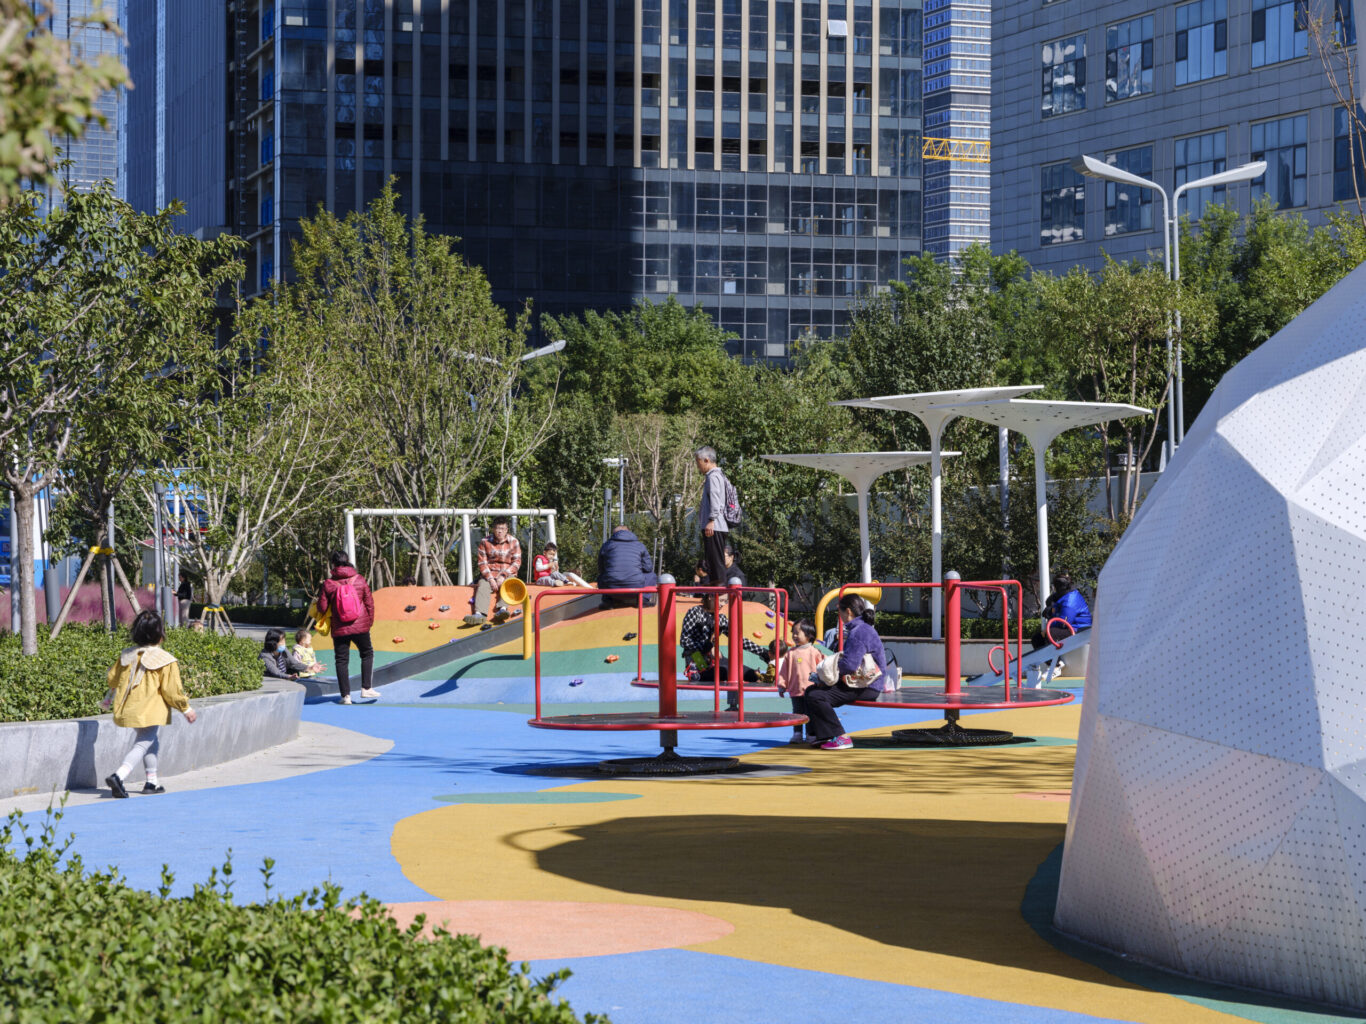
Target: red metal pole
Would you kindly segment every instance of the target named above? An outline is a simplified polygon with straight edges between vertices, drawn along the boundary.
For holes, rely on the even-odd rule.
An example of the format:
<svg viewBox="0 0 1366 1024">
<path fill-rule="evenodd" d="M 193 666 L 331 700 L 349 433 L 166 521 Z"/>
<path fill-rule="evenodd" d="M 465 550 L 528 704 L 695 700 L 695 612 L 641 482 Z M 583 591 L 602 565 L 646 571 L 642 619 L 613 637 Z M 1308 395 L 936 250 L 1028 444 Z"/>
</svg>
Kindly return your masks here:
<svg viewBox="0 0 1366 1024">
<path fill-rule="evenodd" d="M 960 577 L 958 573 L 951 571 L 944 576 L 945 602 L 945 692 L 947 696 L 959 695 L 961 686 L 961 593 L 959 585 Z"/>
<path fill-rule="evenodd" d="M 539 721 L 542 712 L 541 701 L 541 638 L 539 628 L 540 601 L 538 596 L 533 608 L 535 671 L 535 716 Z"/>
<path fill-rule="evenodd" d="M 643 621 L 644 593 L 638 594 L 638 626 L 637 631 L 638 661 L 637 676 L 635 682 L 639 683 L 644 682 L 643 673 Z"/>
<path fill-rule="evenodd" d="M 734 686 L 738 701 L 739 717 L 743 722 L 744 712 L 743 656 L 744 651 L 743 640 L 743 592 L 738 588 L 734 588 L 729 595 L 730 611 L 729 623 L 730 631 L 728 656 L 729 662 L 729 682 Z"/>
<path fill-rule="evenodd" d="M 721 602 L 721 596 L 713 593 L 713 623 L 711 659 L 713 666 L 714 704 L 714 713 L 720 713 L 720 700 L 721 684 L 719 662 L 720 664 L 720 638 L 719 625 Z"/>
<path fill-rule="evenodd" d="M 677 716 L 676 664 L 677 656 L 675 613 L 675 598 L 673 585 L 661 583 L 658 588 L 659 600 L 658 633 L 659 692 L 659 714 L 661 718 L 672 718 Z"/>
</svg>

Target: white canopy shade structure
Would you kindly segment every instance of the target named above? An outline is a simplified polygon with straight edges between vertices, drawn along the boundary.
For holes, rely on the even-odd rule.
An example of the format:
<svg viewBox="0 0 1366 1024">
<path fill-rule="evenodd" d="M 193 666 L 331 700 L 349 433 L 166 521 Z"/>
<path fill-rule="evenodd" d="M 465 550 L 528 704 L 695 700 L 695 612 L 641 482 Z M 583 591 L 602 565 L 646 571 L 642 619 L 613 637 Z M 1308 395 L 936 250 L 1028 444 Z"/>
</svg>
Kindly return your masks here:
<svg viewBox="0 0 1366 1024">
<path fill-rule="evenodd" d="M 1034 450 L 1039 572 L 1039 599 L 1042 603 L 1050 591 L 1051 573 L 1049 561 L 1045 454 L 1048 447 L 1059 433 L 1078 427 L 1094 425 L 1112 420 L 1149 415 L 1152 410 L 1121 403 L 1094 403 L 1021 399 L 957 405 L 950 407 L 953 414 L 980 420 L 1023 433 Z"/>
<path fill-rule="evenodd" d="M 883 396 L 837 402 L 832 404 L 853 407 L 908 412 L 918 417 L 926 427 L 930 440 L 932 552 L 932 581 L 942 584 L 942 479 L 941 448 L 943 429 L 959 414 L 951 410 L 952 404 L 973 403 L 1009 399 L 1039 389 L 1036 385 L 991 387 Z M 932 639 L 942 639 L 942 591 L 935 589 L 932 593 Z"/>
<path fill-rule="evenodd" d="M 868 495 L 872 484 L 881 474 L 931 462 L 931 452 L 861 452 L 827 454 L 782 454 L 764 455 L 765 459 L 832 472 L 842 476 L 854 486 L 858 499 L 862 582 L 872 582 L 868 516 Z M 948 452 L 941 455 L 953 456 L 960 453 Z"/>
</svg>

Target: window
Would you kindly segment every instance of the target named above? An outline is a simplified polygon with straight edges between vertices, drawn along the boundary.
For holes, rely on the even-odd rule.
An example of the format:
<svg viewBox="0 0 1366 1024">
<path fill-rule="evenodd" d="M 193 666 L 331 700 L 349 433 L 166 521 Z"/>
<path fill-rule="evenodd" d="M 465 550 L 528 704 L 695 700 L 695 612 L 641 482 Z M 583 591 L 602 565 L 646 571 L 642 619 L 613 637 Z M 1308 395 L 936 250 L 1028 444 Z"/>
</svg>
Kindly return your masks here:
<svg viewBox="0 0 1366 1024">
<path fill-rule="evenodd" d="M 1106 37 L 1106 103 L 1153 92 L 1153 38 L 1154 18 L 1150 15 L 1107 27 Z"/>
<path fill-rule="evenodd" d="M 1308 21 L 1307 0 L 1253 0 L 1251 32 L 1252 46 L 1252 67 L 1260 67 L 1308 55 Z"/>
<path fill-rule="evenodd" d="M 1042 116 L 1047 117 L 1085 108 L 1085 36 L 1077 36 L 1046 44 L 1042 48 Z"/>
<path fill-rule="evenodd" d="M 1047 245 L 1078 241 L 1084 239 L 1085 195 L 1084 179 L 1065 162 L 1041 168 L 1041 224 L 1040 245 Z"/>
<path fill-rule="evenodd" d="M 1175 45 L 1176 81 L 1177 86 L 1227 74 L 1227 35 L 1226 0 L 1197 0 L 1197 2 L 1177 7 Z"/>
<path fill-rule="evenodd" d="M 1307 199 L 1307 115 L 1299 115 L 1251 125 L 1251 157 L 1252 161 L 1265 160 L 1268 165 L 1265 175 L 1252 181 L 1254 197 L 1269 193 L 1280 208 L 1305 206 Z"/>
<path fill-rule="evenodd" d="M 1356 33 L 1354 19 L 1353 0 L 1335 0 L 1334 37 L 1342 46 L 1354 46 L 1356 42 Z"/>
<path fill-rule="evenodd" d="M 1107 236 L 1125 233 L 1151 230 L 1153 226 L 1152 213 L 1153 190 L 1116 182 L 1105 181 L 1105 232 Z M 1107 161 L 1110 165 L 1144 178 L 1152 179 L 1153 146 L 1146 146 L 1108 154 Z"/>
<path fill-rule="evenodd" d="M 1179 186 L 1226 170 L 1226 131 L 1221 131 L 1175 140 L 1174 151 L 1175 185 Z M 1224 185 L 1186 191 L 1181 197 L 1177 212 L 1178 216 L 1185 214 L 1193 220 L 1200 220 L 1208 204 L 1224 204 L 1226 192 Z"/>
<path fill-rule="evenodd" d="M 1353 130 L 1353 120 L 1345 108 L 1335 108 L 1334 113 L 1334 160 L 1333 197 L 1335 201 L 1354 201 L 1361 197 L 1366 198 L 1366 152 L 1363 148 L 1366 139 L 1360 129 Z M 1364 117 L 1362 109 L 1358 105 L 1356 116 L 1359 124 Z"/>
</svg>

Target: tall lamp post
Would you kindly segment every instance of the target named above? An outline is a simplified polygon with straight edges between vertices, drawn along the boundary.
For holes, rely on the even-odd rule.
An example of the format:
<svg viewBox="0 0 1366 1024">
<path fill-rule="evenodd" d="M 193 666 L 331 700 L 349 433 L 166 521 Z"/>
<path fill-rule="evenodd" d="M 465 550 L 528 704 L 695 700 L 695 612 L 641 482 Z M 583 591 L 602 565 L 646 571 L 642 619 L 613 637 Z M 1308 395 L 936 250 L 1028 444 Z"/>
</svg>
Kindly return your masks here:
<svg viewBox="0 0 1366 1024">
<path fill-rule="evenodd" d="M 1071 169 L 1084 176 L 1153 190 L 1162 195 L 1164 267 L 1169 280 L 1179 281 L 1179 236 L 1177 218 L 1180 197 L 1185 192 L 1195 188 L 1210 187 L 1251 180 L 1265 174 L 1266 161 L 1257 161 L 1188 182 L 1176 187 L 1170 201 L 1167 191 L 1159 184 L 1114 166 L 1098 158 L 1082 154 L 1070 161 Z M 1181 342 L 1181 313 L 1179 306 L 1175 309 L 1176 347 L 1173 353 L 1172 331 L 1169 323 L 1166 342 L 1167 352 L 1169 400 L 1166 413 L 1168 438 L 1166 444 L 1168 458 L 1174 454 L 1176 446 L 1184 439 L 1184 411 Z"/>
</svg>

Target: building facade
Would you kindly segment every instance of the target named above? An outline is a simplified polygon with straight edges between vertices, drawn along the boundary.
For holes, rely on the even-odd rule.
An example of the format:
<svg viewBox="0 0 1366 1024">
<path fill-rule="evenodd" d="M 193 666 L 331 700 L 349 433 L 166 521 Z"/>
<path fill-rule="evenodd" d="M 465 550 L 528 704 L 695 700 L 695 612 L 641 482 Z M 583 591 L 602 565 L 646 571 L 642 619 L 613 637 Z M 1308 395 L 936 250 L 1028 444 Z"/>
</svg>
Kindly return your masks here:
<svg viewBox="0 0 1366 1024">
<path fill-rule="evenodd" d="M 198 48 L 223 29 L 223 59 L 196 61 L 171 85 L 180 40 L 198 29 L 171 14 L 158 52 L 171 54 L 160 141 L 167 199 L 197 185 L 169 168 L 182 150 L 172 137 L 204 135 L 203 161 L 214 148 L 210 125 L 222 125 L 228 148 L 221 223 L 248 238 L 250 284 L 258 289 L 284 271 L 299 220 L 322 206 L 340 213 L 361 207 L 393 176 L 406 204 L 434 230 L 457 235 L 465 258 L 485 268 L 498 300 L 511 306 L 530 298 L 539 314 L 625 306 L 640 297 L 701 305 L 740 338 L 735 348 L 751 358 L 781 358 L 800 334 L 828 336 L 844 324 L 850 299 L 899 275 L 902 258 L 921 251 L 921 0 L 500 0 L 227 0 L 222 24 L 206 26 Z M 184 95 L 214 67 L 223 68 L 224 117 L 213 123 Z M 205 225 L 216 217 L 212 202 L 197 203 Z M 176 7 L 165 0 L 129 0 L 144 8 Z M 156 132 L 155 120 L 142 116 L 133 132 Z"/>
<path fill-rule="evenodd" d="M 924 0 L 924 131 L 926 143 L 923 180 L 924 198 L 924 250 L 941 261 L 954 259 L 969 244 L 990 244 L 990 180 L 989 155 L 991 84 L 991 0 Z M 928 143 L 935 139 L 947 141 L 942 147 Z"/>
<path fill-rule="evenodd" d="M 125 108 L 126 92 L 121 89 L 100 95 L 95 104 L 107 122 L 104 126 L 92 122 L 81 138 L 65 136 L 58 139 L 61 156 L 70 163 L 59 171 L 59 176 L 66 184 L 81 190 L 88 189 L 106 179 L 114 182 L 117 193 L 122 195 L 126 153 Z M 93 0 L 55 0 L 46 11 L 35 3 L 34 8 L 47 15 L 43 20 L 46 28 L 56 37 L 67 41 L 78 58 L 92 62 L 105 55 L 124 59 L 122 43 L 117 34 L 83 24 L 82 19 L 89 16 L 94 6 Z M 104 3 L 104 9 L 118 20 L 124 17 L 123 3 Z"/>
<path fill-rule="evenodd" d="M 1197 219 L 1208 202 L 1222 202 L 1246 214 L 1257 197 L 1269 194 L 1282 209 L 1298 211 L 1317 224 L 1342 201 L 1355 202 L 1349 124 L 1324 72 L 1311 20 L 1321 19 L 1322 31 L 1356 42 L 1350 11 L 1327 0 L 1201 0 L 1159 4 L 1129 0 L 1096 6 L 1077 0 L 1007 0 L 994 9 L 991 244 L 998 253 L 1017 249 L 1036 268 L 1061 271 L 1075 264 L 1097 267 L 1105 253 L 1122 260 L 1162 251 L 1162 199 L 1154 191 L 1083 178 L 1068 163 L 1080 153 L 1094 156 L 1172 190 L 1181 184 L 1256 160 L 1267 160 L 1267 174 L 1248 184 L 1192 191 L 1182 197 L 1180 213 Z"/>
</svg>

